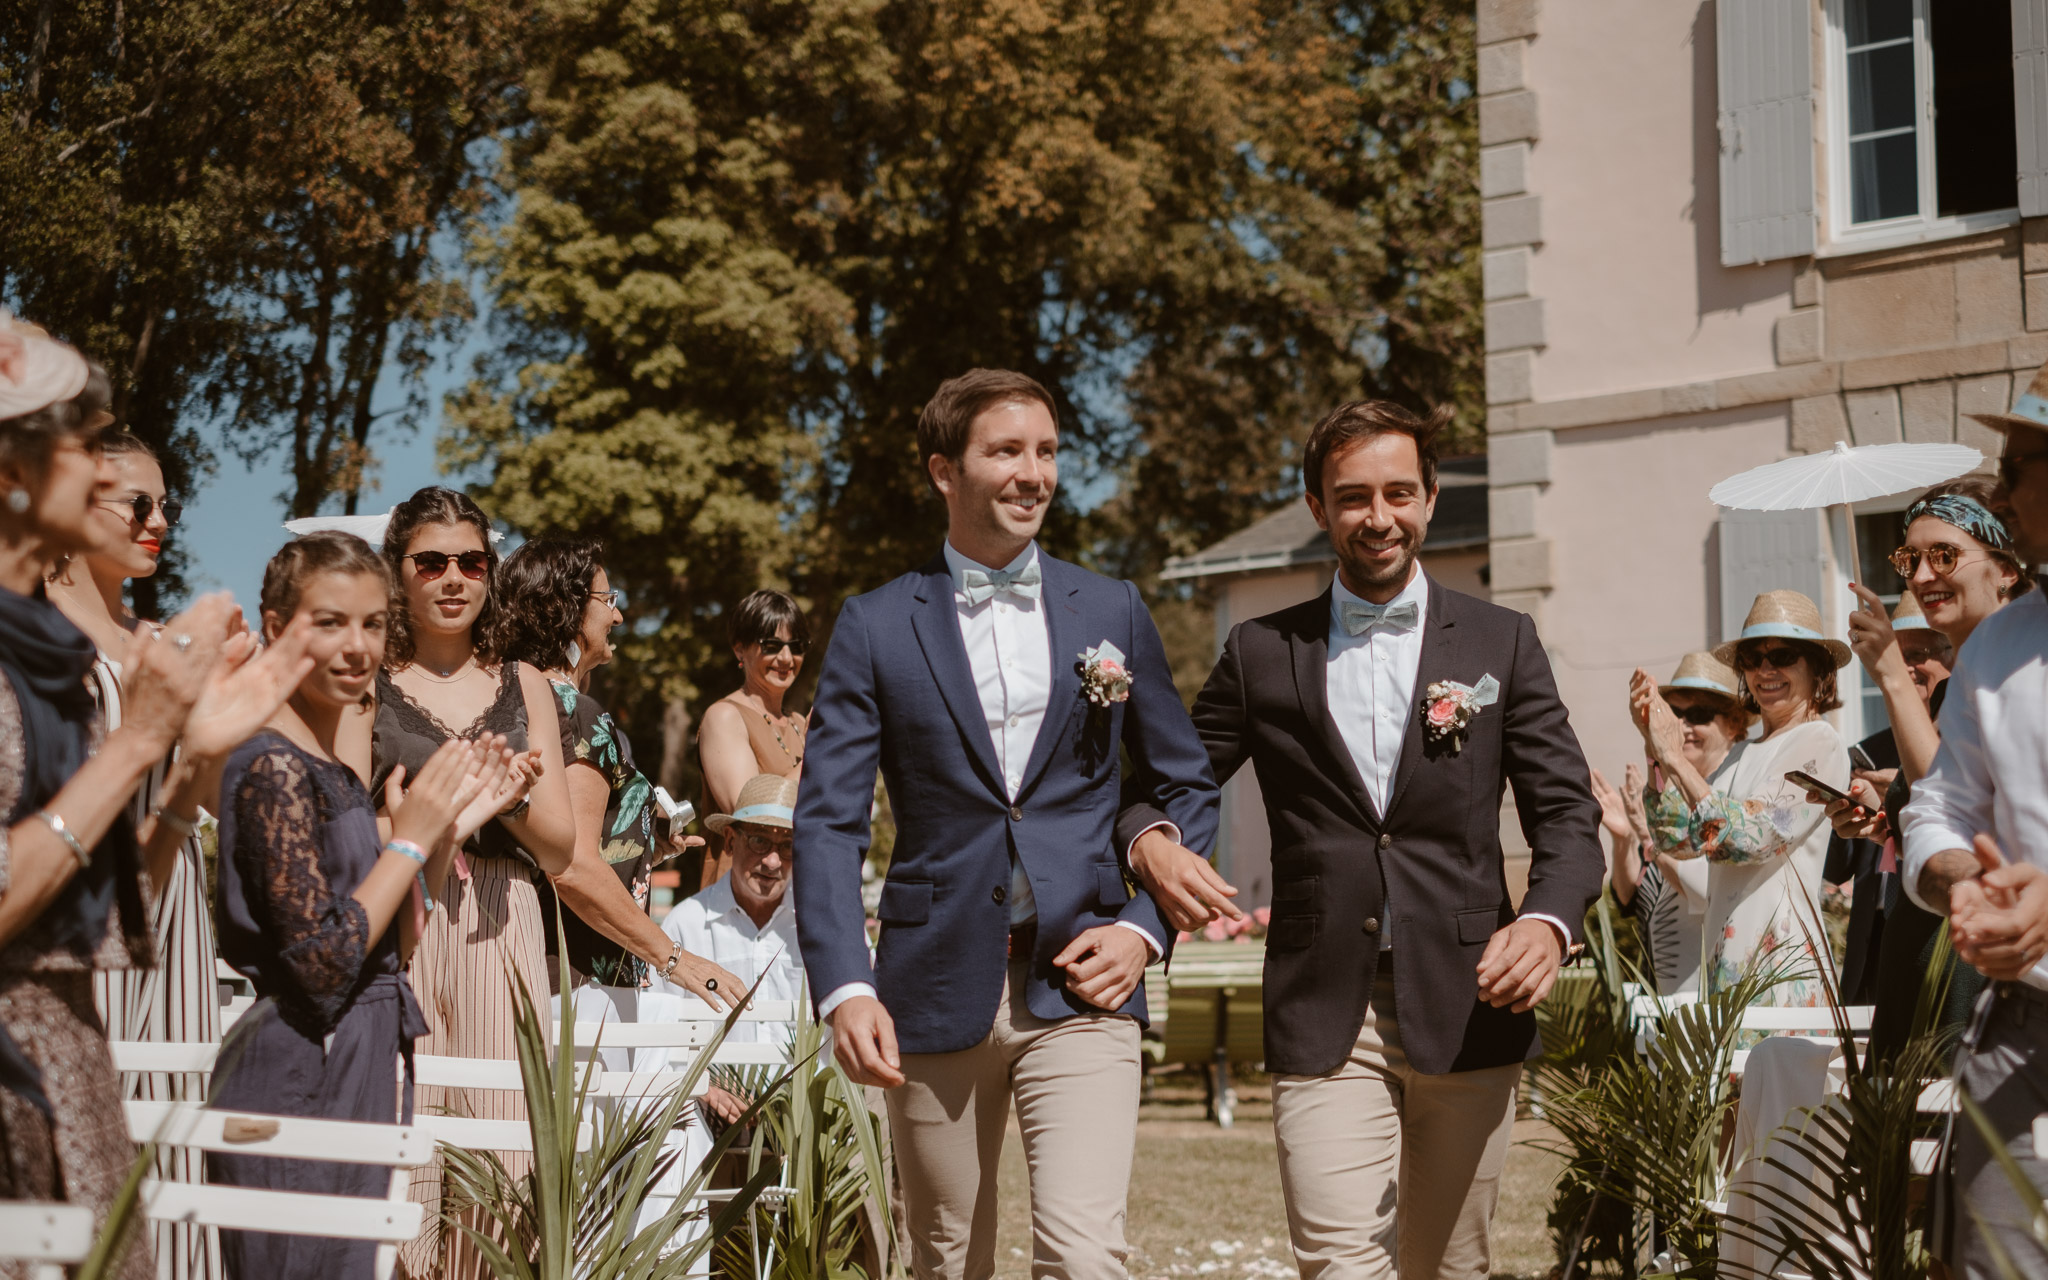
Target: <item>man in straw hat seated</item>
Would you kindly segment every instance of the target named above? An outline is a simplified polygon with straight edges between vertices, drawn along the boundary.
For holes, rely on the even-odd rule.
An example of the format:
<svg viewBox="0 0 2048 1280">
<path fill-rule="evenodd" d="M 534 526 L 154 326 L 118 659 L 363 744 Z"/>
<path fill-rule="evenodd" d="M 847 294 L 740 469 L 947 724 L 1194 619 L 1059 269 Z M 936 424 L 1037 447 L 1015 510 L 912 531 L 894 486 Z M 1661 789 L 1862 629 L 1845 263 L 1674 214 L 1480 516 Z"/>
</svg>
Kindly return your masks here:
<svg viewBox="0 0 2048 1280">
<path fill-rule="evenodd" d="M 1956 1079 L 1989 1118 L 1997 1137 L 2039 1192 L 2048 1189 L 2048 1153 L 2035 1149 L 2033 1121 L 2048 1108 L 2048 890 L 2048 598 L 2031 591 L 1979 625 L 1957 657 L 1942 715 L 1942 745 L 1903 814 L 1905 888 L 1927 909 L 1950 916 L 1957 953 L 1995 982 L 1976 1010 L 1958 1057 Z M 1945 1178 L 1938 1180 L 1936 1249 L 1972 1280 L 2006 1276 L 2048 1277 L 2048 1250 L 2031 1230 L 2036 1210 L 2016 1190 L 1975 1123 L 1958 1118 Z M 2006 436 L 1999 470 L 2017 551 L 2029 564 L 2048 559 L 2048 367 L 2042 369 L 2008 414 L 1971 415 Z"/>
</svg>

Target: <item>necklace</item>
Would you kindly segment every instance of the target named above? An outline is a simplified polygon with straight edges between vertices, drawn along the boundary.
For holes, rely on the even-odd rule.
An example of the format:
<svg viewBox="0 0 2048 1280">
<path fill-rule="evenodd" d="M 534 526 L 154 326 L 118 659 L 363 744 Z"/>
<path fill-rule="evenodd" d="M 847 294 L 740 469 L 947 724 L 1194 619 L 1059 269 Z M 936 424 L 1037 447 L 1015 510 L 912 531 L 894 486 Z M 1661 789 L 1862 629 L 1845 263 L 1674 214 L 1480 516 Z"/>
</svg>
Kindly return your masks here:
<svg viewBox="0 0 2048 1280">
<path fill-rule="evenodd" d="M 414 662 L 418 674 L 432 682 L 445 684 L 455 682 L 475 660 L 474 652 L 452 671 L 441 674 L 431 674 L 424 663 Z"/>
<path fill-rule="evenodd" d="M 779 747 L 792 762 L 799 762 L 801 757 L 791 750 L 787 745 L 782 732 L 775 719 L 771 718 L 764 710 L 759 713 L 765 723 L 770 729 Z"/>
</svg>

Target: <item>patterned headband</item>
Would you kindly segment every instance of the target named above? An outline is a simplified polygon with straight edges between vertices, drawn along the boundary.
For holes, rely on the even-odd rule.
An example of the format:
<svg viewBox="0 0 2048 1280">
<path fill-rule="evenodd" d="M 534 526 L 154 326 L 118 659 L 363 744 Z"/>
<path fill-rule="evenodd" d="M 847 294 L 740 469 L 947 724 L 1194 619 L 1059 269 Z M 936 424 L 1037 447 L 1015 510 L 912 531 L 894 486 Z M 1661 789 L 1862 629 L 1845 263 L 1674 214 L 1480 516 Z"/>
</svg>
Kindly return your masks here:
<svg viewBox="0 0 2048 1280">
<path fill-rule="evenodd" d="M 1979 541 L 1999 551 L 2010 552 L 2014 545 L 2012 537 L 2003 521 L 1976 500 L 1959 494 L 1946 494 L 1920 500 L 1908 508 L 1904 516 L 1907 527 L 1923 515 L 1931 516 L 1970 534 Z"/>
</svg>

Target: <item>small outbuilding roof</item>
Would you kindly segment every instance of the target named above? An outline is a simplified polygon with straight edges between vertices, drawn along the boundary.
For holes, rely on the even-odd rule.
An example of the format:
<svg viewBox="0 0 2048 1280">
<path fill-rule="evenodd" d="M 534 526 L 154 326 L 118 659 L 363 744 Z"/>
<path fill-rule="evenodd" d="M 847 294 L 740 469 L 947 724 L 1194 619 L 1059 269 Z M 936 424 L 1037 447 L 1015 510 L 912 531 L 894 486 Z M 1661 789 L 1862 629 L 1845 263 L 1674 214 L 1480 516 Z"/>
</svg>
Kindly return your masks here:
<svg viewBox="0 0 2048 1280">
<path fill-rule="evenodd" d="M 1169 558 L 1161 575 L 1167 581 L 1334 562 L 1336 555 L 1304 503 L 1297 500 L 1196 554 Z M 1425 552 L 1480 548 L 1488 543 L 1488 488 L 1485 457 L 1446 459 L 1439 465 L 1439 499 L 1425 544 Z"/>
</svg>

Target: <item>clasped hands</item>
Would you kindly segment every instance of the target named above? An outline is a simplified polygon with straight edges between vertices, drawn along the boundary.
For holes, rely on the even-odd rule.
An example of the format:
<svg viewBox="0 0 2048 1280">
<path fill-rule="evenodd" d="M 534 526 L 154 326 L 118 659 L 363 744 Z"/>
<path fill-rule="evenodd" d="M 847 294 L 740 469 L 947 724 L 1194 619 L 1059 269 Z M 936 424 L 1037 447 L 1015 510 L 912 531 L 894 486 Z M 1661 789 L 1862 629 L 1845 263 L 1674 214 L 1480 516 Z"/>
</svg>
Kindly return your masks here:
<svg viewBox="0 0 2048 1280">
<path fill-rule="evenodd" d="M 1992 980 L 2015 981 L 2025 976 L 2048 952 L 2048 872 L 2031 863 L 2008 863 L 1996 842 L 1989 835 L 1976 835 L 1972 852 L 1978 863 L 1977 873 L 1954 884 L 1949 892 L 1951 939 L 1958 956 Z"/>
</svg>

